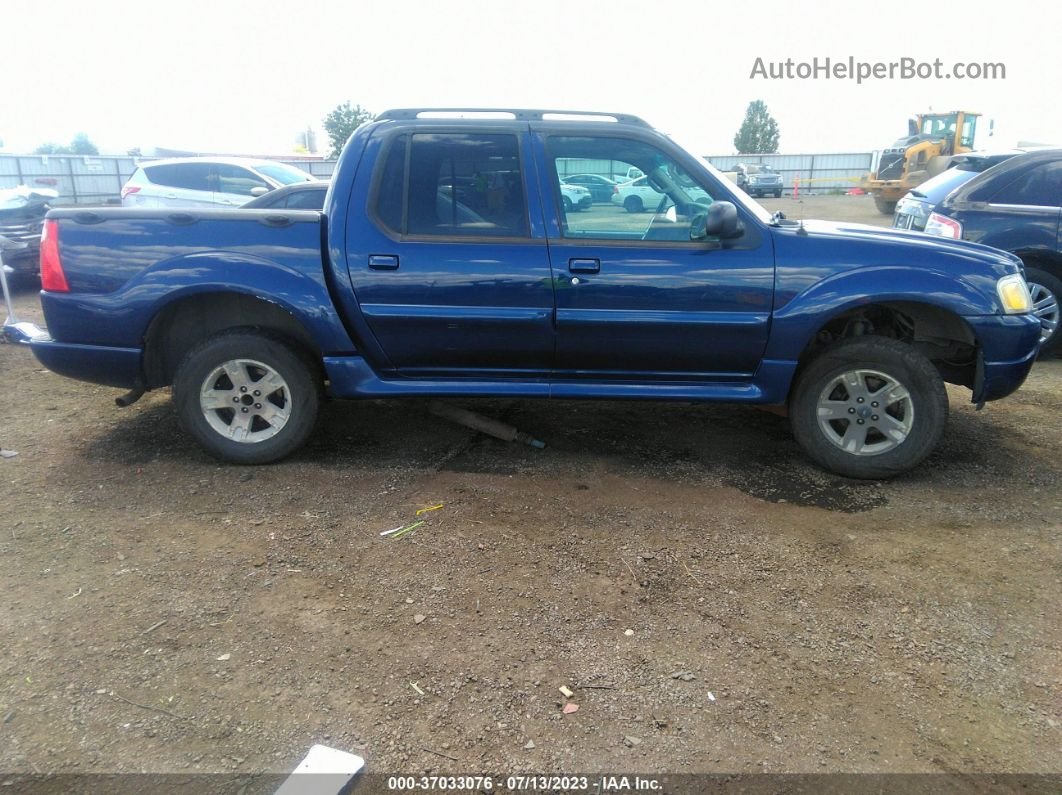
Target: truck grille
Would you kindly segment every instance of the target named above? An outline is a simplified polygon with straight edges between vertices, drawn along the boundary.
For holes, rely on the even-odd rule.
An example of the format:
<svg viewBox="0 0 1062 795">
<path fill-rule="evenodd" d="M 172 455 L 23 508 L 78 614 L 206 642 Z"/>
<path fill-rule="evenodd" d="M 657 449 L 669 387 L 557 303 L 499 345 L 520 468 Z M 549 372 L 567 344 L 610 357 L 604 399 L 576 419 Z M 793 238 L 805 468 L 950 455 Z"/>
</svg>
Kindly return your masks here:
<svg viewBox="0 0 1062 795">
<path fill-rule="evenodd" d="M 883 152 L 880 158 L 877 178 L 880 180 L 897 180 L 901 178 L 903 174 L 904 160 L 904 153 Z"/>
</svg>

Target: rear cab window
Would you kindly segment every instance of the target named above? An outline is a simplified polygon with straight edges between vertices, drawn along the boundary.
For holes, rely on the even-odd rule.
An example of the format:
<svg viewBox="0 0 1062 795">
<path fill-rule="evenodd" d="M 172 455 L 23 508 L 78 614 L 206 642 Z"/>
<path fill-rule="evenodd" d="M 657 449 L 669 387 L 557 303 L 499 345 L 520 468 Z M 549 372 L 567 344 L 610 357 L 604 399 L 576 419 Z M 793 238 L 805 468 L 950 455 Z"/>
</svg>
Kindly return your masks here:
<svg viewBox="0 0 1062 795">
<path fill-rule="evenodd" d="M 376 221 L 393 234 L 405 237 L 506 238 L 526 238 L 530 236 L 521 158 L 517 135 L 509 133 L 490 133 L 426 132 L 399 135 L 392 139 L 379 168 L 374 196 L 370 203 Z"/>
</svg>

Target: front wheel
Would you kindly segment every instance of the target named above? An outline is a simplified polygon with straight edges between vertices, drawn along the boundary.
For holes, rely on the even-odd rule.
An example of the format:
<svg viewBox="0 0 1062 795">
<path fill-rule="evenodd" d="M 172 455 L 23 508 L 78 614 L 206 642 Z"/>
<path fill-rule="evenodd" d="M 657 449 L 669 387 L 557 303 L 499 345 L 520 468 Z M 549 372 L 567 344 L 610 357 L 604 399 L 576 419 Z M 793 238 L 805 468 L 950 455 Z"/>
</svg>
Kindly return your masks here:
<svg viewBox="0 0 1062 795">
<path fill-rule="evenodd" d="M 888 200 L 875 196 L 874 199 L 875 205 L 880 214 L 890 216 L 894 214 L 897 203 L 895 200 Z"/>
<path fill-rule="evenodd" d="M 913 468 L 928 456 L 941 438 L 948 415 L 948 401 L 942 378 L 932 362 L 909 346 L 891 339 L 875 337 L 848 338 L 821 352 L 801 373 L 790 395 L 790 418 L 794 436 L 810 457 L 827 469 L 843 476 L 864 479 L 888 478 Z"/>
<path fill-rule="evenodd" d="M 174 401 L 181 426 L 210 453 L 223 460 L 239 464 L 265 464 L 281 459 L 302 445 L 314 429 L 321 395 L 321 381 L 306 358 L 284 340 L 248 331 L 241 330 L 222 333 L 207 339 L 189 352 L 178 368 L 173 385 Z"/>
</svg>

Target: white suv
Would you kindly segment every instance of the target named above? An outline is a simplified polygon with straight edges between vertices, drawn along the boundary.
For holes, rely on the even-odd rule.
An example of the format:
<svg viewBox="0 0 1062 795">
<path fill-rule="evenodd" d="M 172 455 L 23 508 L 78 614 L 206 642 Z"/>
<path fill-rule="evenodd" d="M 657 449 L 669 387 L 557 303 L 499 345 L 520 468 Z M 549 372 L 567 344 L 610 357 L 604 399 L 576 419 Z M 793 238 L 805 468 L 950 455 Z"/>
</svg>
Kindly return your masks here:
<svg viewBox="0 0 1062 795">
<path fill-rule="evenodd" d="M 152 161 L 141 164 L 121 190 L 122 206 L 141 207 L 238 207 L 253 197 L 261 196 L 276 188 L 295 183 L 316 181 L 313 175 L 279 162 L 236 158 L 213 158 L 195 157 Z"/>
</svg>

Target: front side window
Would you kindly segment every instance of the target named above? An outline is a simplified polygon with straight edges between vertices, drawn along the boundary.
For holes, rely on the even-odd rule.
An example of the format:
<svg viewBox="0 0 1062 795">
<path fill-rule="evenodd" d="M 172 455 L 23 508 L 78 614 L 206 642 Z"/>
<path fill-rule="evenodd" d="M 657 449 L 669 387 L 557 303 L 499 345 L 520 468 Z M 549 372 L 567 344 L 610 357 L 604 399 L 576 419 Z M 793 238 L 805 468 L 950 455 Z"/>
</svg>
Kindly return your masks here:
<svg viewBox="0 0 1062 795">
<path fill-rule="evenodd" d="M 1034 166 L 992 195 L 990 202 L 994 204 L 1006 204 L 1032 206 L 1057 207 L 1062 206 L 1062 160 Z"/>
<path fill-rule="evenodd" d="M 517 137 L 510 134 L 421 133 L 400 136 L 392 141 L 382 163 L 376 195 L 375 214 L 386 227 L 401 235 L 465 237 L 529 237 L 528 221 Z"/>
<path fill-rule="evenodd" d="M 255 195 L 251 192 L 256 188 L 264 188 L 268 190 L 272 187 L 259 176 L 247 169 L 234 165 L 221 163 L 215 166 L 217 186 L 214 190 L 224 193 L 248 196 Z"/>
<path fill-rule="evenodd" d="M 255 166 L 256 170 L 282 185 L 294 184 L 303 182 L 314 181 L 313 176 L 301 170 L 282 163 L 262 163 Z"/>
<path fill-rule="evenodd" d="M 697 182 L 669 155 L 649 144 L 634 140 L 610 137 L 570 137 L 554 136 L 548 142 L 549 154 L 557 180 L 557 201 L 562 215 L 561 232 L 565 238 L 607 240 L 640 240 L 690 242 L 691 220 L 705 213 L 714 200 L 706 188 Z M 575 193 L 561 182 L 567 173 L 574 172 L 620 178 L 613 188 L 610 202 L 592 204 L 588 196 Z M 639 176 L 626 179 L 627 174 Z"/>
</svg>

